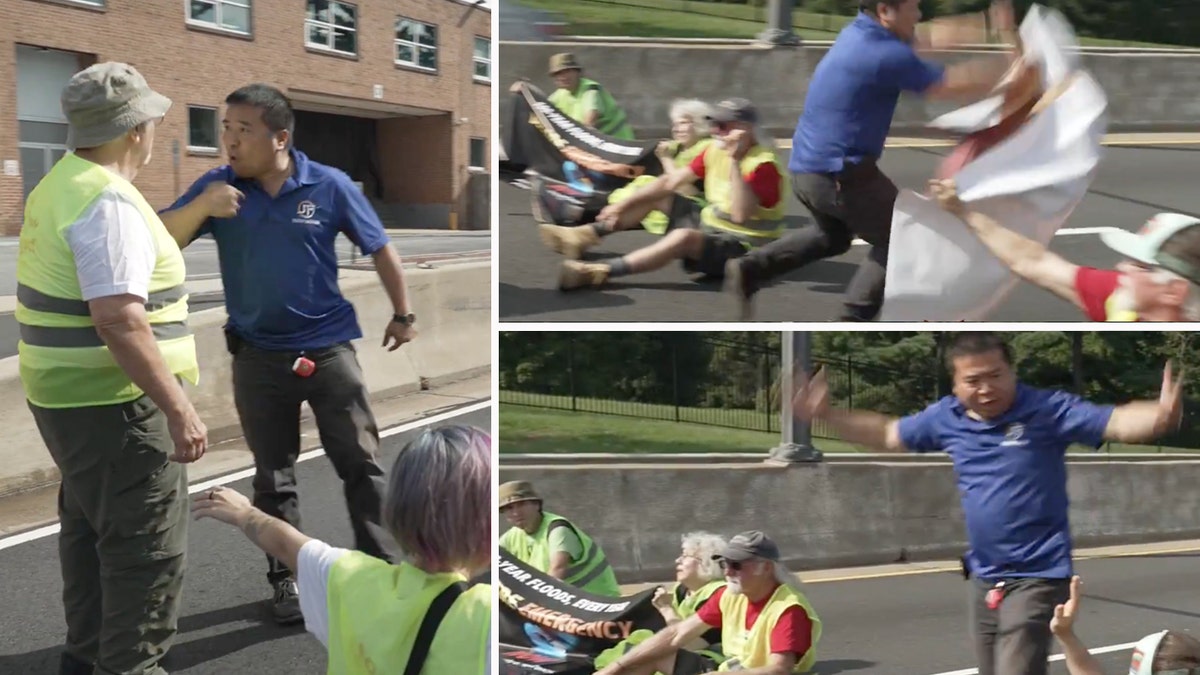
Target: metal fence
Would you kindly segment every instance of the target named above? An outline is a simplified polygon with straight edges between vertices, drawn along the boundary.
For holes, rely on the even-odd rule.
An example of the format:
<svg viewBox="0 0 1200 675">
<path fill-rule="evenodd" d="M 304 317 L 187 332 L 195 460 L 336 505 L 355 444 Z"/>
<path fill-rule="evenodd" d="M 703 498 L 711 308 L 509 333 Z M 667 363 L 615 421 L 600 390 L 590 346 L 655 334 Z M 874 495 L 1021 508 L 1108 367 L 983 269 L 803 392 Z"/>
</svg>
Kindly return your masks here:
<svg viewBox="0 0 1200 675">
<path fill-rule="evenodd" d="M 565 358 L 556 368 L 524 373 L 517 377 L 502 377 L 500 403 L 597 414 L 643 418 L 776 433 L 781 430 L 780 349 L 714 336 L 703 336 L 699 351 L 692 345 L 685 348 L 665 333 L 646 348 L 658 349 L 657 368 L 645 370 L 645 360 L 632 361 L 606 360 L 603 368 L 592 366 L 576 352 L 574 339 L 567 342 Z M 813 365 L 825 368 L 833 406 L 866 408 L 899 415 L 916 411 L 937 395 L 936 360 L 915 369 L 924 372 L 902 372 L 859 362 L 849 356 L 831 357 L 813 354 Z M 820 421 L 811 430 L 815 438 L 837 437 Z M 896 401 L 911 401 L 911 407 L 896 409 Z"/>
</svg>

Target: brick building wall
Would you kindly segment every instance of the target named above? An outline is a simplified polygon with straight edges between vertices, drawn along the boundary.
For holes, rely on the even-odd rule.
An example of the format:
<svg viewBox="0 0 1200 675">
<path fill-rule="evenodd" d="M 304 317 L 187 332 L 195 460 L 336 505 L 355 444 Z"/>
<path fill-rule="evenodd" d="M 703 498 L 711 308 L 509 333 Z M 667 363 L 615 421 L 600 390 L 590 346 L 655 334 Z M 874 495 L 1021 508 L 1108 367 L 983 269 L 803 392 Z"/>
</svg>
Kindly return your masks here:
<svg viewBox="0 0 1200 675">
<path fill-rule="evenodd" d="M 185 3 L 180 0 L 108 0 L 102 11 L 64 0 L 5 0 L 0 31 L 0 100 L 14 101 L 17 94 L 15 45 L 21 44 L 95 55 L 97 61 L 123 61 L 134 65 L 158 91 L 171 98 L 175 104 L 156 134 L 155 157 L 135 181 L 152 205 L 162 209 L 202 173 L 224 162 L 218 155 L 187 151 L 187 105 L 218 107 L 229 92 L 250 82 L 266 82 L 282 89 L 343 97 L 346 105 L 400 104 L 439 111 L 435 117 L 381 119 L 378 129 L 379 152 L 389 194 L 412 204 L 442 204 L 458 212 L 467 180 L 470 137 L 484 138 L 490 153 L 491 85 L 473 80 L 474 36 L 491 37 L 491 13 L 457 0 L 356 0 L 357 11 L 357 56 L 349 57 L 315 50 L 305 44 L 305 3 L 299 0 L 252 0 L 251 37 L 187 24 Z M 394 64 L 395 24 L 398 15 L 438 26 L 436 74 Z M 22 206 L 21 177 L 0 175 L 0 230 L 9 235 L 19 232 Z M 18 127 L 14 105 L 0 107 L 0 160 L 18 159 Z M 178 170 L 171 153 L 174 140 L 181 146 Z M 375 98 L 374 85 L 383 85 L 383 97 Z"/>
</svg>

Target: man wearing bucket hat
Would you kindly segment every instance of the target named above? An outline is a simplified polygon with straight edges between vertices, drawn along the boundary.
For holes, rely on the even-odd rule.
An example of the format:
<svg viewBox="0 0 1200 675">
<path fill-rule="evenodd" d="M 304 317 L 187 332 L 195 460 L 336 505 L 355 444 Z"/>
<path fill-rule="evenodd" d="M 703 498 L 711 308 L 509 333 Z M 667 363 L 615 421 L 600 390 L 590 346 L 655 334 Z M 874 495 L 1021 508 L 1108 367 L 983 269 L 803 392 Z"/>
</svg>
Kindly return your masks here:
<svg viewBox="0 0 1200 675">
<path fill-rule="evenodd" d="M 601 547 L 586 534 L 564 517 L 543 510 L 541 498 L 528 481 L 510 481 L 499 487 L 499 508 L 512 526 L 500 539 L 499 545 L 521 561 L 539 570 L 584 590 L 598 595 L 620 597 L 620 590 L 615 575 Z"/>
<path fill-rule="evenodd" d="M 552 56 L 549 65 L 549 73 L 559 88 L 548 97 L 549 102 L 572 119 L 595 129 L 606 135 L 628 140 L 634 140 L 634 134 L 625 112 L 617 103 L 611 94 L 596 81 L 583 77 L 583 68 L 573 53 L 560 53 Z"/>
<path fill-rule="evenodd" d="M 1200 675 L 1200 640 L 1181 632 L 1164 630 L 1145 636 L 1133 648 L 1128 675 Z M 1100 664 L 1075 634 L 1073 628 L 1079 609 L 1081 580 L 1076 576 L 1071 579 L 1069 601 L 1057 606 L 1050 624 L 1050 629 L 1062 649 L 1070 675 L 1104 675 Z"/>
<path fill-rule="evenodd" d="M 720 671 L 744 671 L 779 673 L 805 673 L 816 664 L 816 646 L 822 634 L 821 621 L 791 574 L 782 563 L 777 544 L 761 531 L 747 531 L 732 537 L 725 548 L 714 556 L 725 572 L 727 586 L 717 590 L 695 614 L 664 629 L 599 671 L 595 675 L 651 675 L 656 672 L 674 675 L 700 675 Z M 678 648 L 706 632 L 711 628 L 721 628 L 721 646 L 725 661 L 717 664 L 708 657 Z"/>
<path fill-rule="evenodd" d="M 182 463 L 198 460 L 206 451 L 206 429 L 181 387 L 181 378 L 196 384 L 198 369 L 194 338 L 189 330 L 184 257 L 158 216 L 131 182 L 152 157 L 155 128 L 170 108 L 172 101 L 152 90 L 136 69 L 121 63 L 100 63 L 76 74 L 66 85 L 60 101 L 69 125 L 69 153 L 40 181 L 27 200 L 17 265 L 20 376 L 36 424 L 59 470 L 60 557 L 67 636 L 59 673 L 166 673 L 158 664 L 176 636 L 187 536 L 187 475 Z"/>
<path fill-rule="evenodd" d="M 1016 275 L 1076 305 L 1093 321 L 1200 321 L 1200 219 L 1182 214 L 1162 213 L 1155 215 L 1136 233 L 1113 229 L 1102 233 L 1100 238 L 1109 248 L 1126 257 L 1114 270 L 1103 270 L 1074 264 L 1051 252 L 1043 245 L 1008 229 L 987 215 L 969 209 L 958 199 L 953 181 L 930 181 L 931 191 L 945 210 L 959 216 L 972 230 L 983 244 Z"/>
</svg>

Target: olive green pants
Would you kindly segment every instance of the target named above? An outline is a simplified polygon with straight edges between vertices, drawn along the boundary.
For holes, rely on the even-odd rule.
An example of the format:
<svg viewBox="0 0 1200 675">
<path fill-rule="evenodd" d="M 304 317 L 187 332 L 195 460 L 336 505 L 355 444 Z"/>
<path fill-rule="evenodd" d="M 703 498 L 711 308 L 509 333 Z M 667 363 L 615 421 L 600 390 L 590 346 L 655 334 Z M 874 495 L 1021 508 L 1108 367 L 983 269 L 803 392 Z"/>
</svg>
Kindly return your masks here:
<svg viewBox="0 0 1200 675">
<path fill-rule="evenodd" d="M 67 631 L 65 659 L 95 664 L 96 673 L 127 675 L 165 675 L 159 663 L 175 639 L 185 561 L 189 507 L 186 467 L 167 459 L 174 449 L 165 415 L 147 396 L 126 404 L 50 410 L 29 404 L 40 432 L 62 476 L 58 506 L 61 527 L 59 550 Z"/>
</svg>

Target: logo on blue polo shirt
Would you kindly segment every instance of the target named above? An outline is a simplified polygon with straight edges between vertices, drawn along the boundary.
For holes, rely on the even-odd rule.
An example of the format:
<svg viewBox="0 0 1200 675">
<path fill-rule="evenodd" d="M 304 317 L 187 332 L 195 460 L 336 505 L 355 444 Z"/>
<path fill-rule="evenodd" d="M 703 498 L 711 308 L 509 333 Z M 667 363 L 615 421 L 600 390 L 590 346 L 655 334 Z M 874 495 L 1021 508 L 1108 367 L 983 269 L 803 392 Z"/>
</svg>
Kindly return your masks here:
<svg viewBox="0 0 1200 675">
<path fill-rule="evenodd" d="M 317 207 L 315 203 L 309 200 L 303 200 L 298 205 L 296 213 L 297 217 L 293 219 L 293 223 L 313 225 L 321 225 L 320 221 L 313 218 L 317 211 Z"/>
<path fill-rule="evenodd" d="M 1021 423 L 1012 423 L 1007 427 L 1005 439 L 1000 446 L 1022 446 L 1027 445 L 1028 441 L 1023 438 L 1025 430 L 1025 425 Z"/>
</svg>

